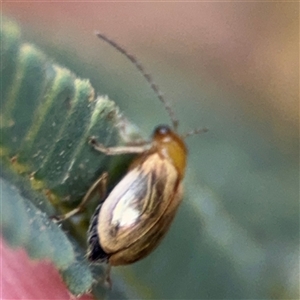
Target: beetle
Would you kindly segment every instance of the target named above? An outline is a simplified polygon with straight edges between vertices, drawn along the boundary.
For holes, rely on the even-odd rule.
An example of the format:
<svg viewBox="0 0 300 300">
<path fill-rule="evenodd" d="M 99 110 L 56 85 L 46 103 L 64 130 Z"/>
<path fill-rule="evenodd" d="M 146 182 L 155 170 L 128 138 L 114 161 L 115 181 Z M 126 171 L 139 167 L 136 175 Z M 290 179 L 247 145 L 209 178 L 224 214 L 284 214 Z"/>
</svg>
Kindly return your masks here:
<svg viewBox="0 0 300 300">
<path fill-rule="evenodd" d="M 83 210 L 85 205 L 97 191 L 101 191 L 101 200 L 92 217 L 88 231 L 88 243 L 87 258 L 93 262 L 106 262 L 108 266 L 106 274 L 106 281 L 111 285 L 109 274 L 111 266 L 125 265 L 133 263 L 145 257 L 156 248 L 168 230 L 170 226 L 183 197 L 183 180 L 186 166 L 187 150 L 184 139 L 191 135 L 206 132 L 206 128 L 195 130 L 183 135 L 177 133 L 178 122 L 171 108 L 161 95 L 157 86 L 138 61 L 122 47 L 101 33 L 96 33 L 99 38 L 105 41 L 127 57 L 136 67 L 146 79 L 163 104 L 169 115 L 172 122 L 172 127 L 168 125 L 161 125 L 156 127 L 153 133 L 151 141 L 135 145 L 128 145 L 116 147 L 106 147 L 98 142 L 95 137 L 90 138 L 89 142 L 94 149 L 108 155 L 118 155 L 130 153 L 138 154 L 129 167 L 128 171 L 107 196 L 106 189 L 108 173 L 104 172 L 90 188 L 77 208 L 62 216 L 58 219 L 64 220 Z"/>
</svg>

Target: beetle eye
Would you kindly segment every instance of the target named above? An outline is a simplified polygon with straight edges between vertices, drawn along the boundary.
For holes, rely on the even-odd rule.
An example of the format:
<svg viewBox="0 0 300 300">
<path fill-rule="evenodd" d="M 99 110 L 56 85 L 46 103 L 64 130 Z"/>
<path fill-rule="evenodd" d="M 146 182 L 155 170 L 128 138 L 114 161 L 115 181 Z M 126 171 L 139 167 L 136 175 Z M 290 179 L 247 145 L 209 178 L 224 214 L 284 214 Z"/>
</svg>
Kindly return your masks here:
<svg viewBox="0 0 300 300">
<path fill-rule="evenodd" d="M 168 135 L 171 131 L 170 127 L 167 125 L 160 125 L 156 127 L 154 131 L 154 135 Z"/>
</svg>

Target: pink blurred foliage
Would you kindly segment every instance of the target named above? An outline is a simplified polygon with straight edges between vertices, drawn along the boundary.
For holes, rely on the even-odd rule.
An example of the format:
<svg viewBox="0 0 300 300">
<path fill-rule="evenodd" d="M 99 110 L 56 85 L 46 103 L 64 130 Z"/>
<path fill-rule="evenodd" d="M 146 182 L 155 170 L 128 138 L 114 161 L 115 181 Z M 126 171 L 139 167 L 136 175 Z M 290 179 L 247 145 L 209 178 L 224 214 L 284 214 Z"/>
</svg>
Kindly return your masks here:
<svg viewBox="0 0 300 300">
<path fill-rule="evenodd" d="M 94 298 L 90 295 L 87 295 L 77 298 L 71 295 L 60 277 L 59 273 L 51 263 L 46 261 L 35 261 L 31 260 L 23 249 L 11 249 L 1 238 L 0 242 L 1 264 L 0 282 L 1 300 L 12 299 L 61 299 L 59 300 L 68 299 L 90 300 Z"/>
</svg>

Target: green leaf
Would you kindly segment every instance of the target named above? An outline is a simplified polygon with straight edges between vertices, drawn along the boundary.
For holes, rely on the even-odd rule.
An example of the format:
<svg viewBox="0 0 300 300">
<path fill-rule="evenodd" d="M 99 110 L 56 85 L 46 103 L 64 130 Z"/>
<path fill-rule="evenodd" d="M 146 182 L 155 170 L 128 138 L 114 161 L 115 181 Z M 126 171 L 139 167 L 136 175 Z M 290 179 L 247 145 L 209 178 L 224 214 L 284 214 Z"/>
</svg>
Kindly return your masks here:
<svg viewBox="0 0 300 300">
<path fill-rule="evenodd" d="M 78 202 L 101 172 L 114 169 L 114 163 L 92 150 L 87 141 L 90 136 L 95 136 L 104 143 L 117 143 L 133 137 L 137 132 L 119 112 L 115 104 L 106 97 L 96 97 L 94 90 L 88 80 L 80 79 L 68 70 L 54 63 L 34 45 L 22 42 L 20 32 L 14 23 L 5 19 L 1 31 L 1 48 L 2 66 L 1 83 L 1 139 L 0 143 L 1 155 L 1 182 L 2 196 L 1 227 L 4 238 L 14 247 L 24 247 L 32 259 L 50 259 L 58 269 L 73 295 L 79 295 L 91 290 L 94 281 L 90 267 L 83 255 L 76 255 L 79 244 L 66 235 L 60 225 L 54 224 L 49 217 L 57 213 L 53 206 L 61 210 L 68 210 Z M 81 230 L 84 234 L 78 239 L 79 243 L 85 238 L 86 225 L 63 224 L 71 231 Z"/>
<path fill-rule="evenodd" d="M 8 181 L 1 179 L 2 197 L 2 216 L 1 225 L 3 234 L 7 241 L 13 246 L 21 246 L 25 248 L 32 258 L 37 259 L 46 258 L 52 261 L 60 269 L 65 269 L 74 261 L 75 257 L 73 246 L 63 232 L 50 220 L 48 215 L 36 206 L 28 199 L 21 195 L 17 189 L 11 185 Z"/>
</svg>

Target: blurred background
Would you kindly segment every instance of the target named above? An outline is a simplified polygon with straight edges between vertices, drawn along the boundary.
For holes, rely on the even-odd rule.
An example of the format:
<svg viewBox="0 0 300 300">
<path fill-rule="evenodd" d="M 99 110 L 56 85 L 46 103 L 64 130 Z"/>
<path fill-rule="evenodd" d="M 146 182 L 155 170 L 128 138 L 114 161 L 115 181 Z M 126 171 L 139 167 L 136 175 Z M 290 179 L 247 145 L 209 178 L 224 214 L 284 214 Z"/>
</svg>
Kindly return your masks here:
<svg viewBox="0 0 300 300">
<path fill-rule="evenodd" d="M 95 37 L 94 31 L 98 30 L 117 41 L 138 58 L 158 84 L 180 119 L 180 132 L 205 126 L 210 130 L 206 134 L 189 138 L 188 145 L 190 154 L 186 180 L 186 196 L 170 232 L 159 248 L 148 258 L 130 267 L 117 268 L 112 272 L 124 278 L 124 290 L 129 286 L 139 298 L 160 299 L 267 299 L 299 299 L 299 8 L 298 3 L 244 2 L 154 3 L 100 2 L 6 2 L 2 3 L 2 13 L 20 24 L 24 40 L 34 43 L 57 62 L 73 71 L 78 77 L 89 78 L 98 94 L 106 94 L 117 103 L 123 112 L 148 136 L 156 124 L 170 122 L 161 104 L 140 74 L 128 60 Z"/>
</svg>

